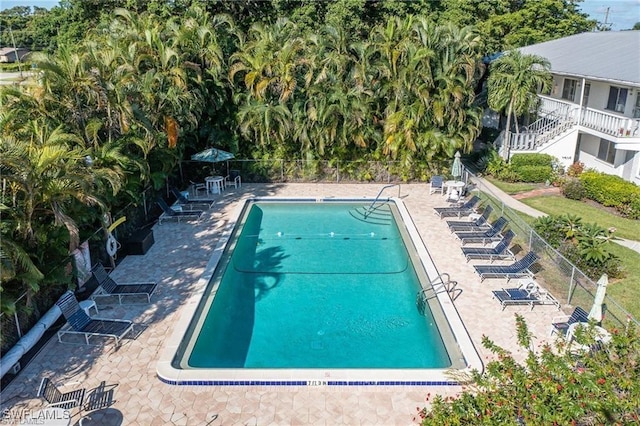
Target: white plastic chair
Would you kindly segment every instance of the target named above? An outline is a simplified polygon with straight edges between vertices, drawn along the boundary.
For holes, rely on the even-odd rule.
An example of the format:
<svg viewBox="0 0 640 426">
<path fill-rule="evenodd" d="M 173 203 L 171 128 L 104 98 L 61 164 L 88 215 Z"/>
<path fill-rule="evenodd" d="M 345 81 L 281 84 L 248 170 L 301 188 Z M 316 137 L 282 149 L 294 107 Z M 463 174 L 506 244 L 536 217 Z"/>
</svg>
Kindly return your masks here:
<svg viewBox="0 0 640 426">
<path fill-rule="evenodd" d="M 236 177 L 232 179 L 229 175 L 225 177 L 225 179 L 224 183 L 226 187 L 233 185 L 233 187 L 237 189 L 241 187 L 241 179 L 240 175 L 234 176 Z"/>
</svg>

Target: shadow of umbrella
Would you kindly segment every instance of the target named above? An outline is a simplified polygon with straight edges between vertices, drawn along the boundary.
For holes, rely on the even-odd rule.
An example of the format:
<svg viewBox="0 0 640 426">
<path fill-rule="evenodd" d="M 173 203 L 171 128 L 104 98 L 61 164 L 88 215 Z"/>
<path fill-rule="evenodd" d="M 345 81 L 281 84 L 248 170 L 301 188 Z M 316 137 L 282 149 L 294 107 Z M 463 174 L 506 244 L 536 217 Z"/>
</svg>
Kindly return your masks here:
<svg viewBox="0 0 640 426">
<path fill-rule="evenodd" d="M 122 413 L 118 410 L 113 408 L 105 408 L 107 409 L 98 410 L 86 415 L 79 420 L 74 426 L 119 426 L 123 424 L 123 417 Z"/>
</svg>

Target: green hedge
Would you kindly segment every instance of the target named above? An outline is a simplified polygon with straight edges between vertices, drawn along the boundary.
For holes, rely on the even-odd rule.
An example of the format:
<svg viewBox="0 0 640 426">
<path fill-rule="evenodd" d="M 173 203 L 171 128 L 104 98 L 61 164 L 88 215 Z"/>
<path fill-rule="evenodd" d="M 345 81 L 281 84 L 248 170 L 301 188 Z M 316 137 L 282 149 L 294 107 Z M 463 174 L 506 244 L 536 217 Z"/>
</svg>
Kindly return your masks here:
<svg viewBox="0 0 640 426">
<path fill-rule="evenodd" d="M 522 182 L 541 183 L 551 179 L 553 171 L 551 166 L 542 166 L 524 165 L 526 166 L 513 167 L 513 171 L 517 174 L 518 180 Z"/>
<path fill-rule="evenodd" d="M 588 171 L 581 174 L 579 178 L 585 189 L 587 198 L 591 199 L 605 206 L 614 207 L 623 215 L 633 219 L 640 219 L 640 187 L 617 176 L 602 173 L 594 171 Z"/>
<path fill-rule="evenodd" d="M 552 167 L 554 157 L 548 154 L 534 153 L 530 153 L 526 154 L 513 154 L 510 160 L 510 164 L 516 169 L 525 166 L 545 166 Z"/>
</svg>

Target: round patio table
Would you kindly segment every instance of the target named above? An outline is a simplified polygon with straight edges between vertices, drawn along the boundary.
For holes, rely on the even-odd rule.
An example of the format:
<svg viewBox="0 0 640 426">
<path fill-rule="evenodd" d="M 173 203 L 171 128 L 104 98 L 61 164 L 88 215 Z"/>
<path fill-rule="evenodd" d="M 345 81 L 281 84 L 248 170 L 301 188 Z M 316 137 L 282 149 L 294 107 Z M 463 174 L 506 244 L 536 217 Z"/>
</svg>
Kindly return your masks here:
<svg viewBox="0 0 640 426">
<path fill-rule="evenodd" d="M 205 178 L 205 184 L 206 182 L 208 192 L 218 194 L 222 192 L 224 183 L 224 178 L 221 176 L 210 176 Z"/>
</svg>

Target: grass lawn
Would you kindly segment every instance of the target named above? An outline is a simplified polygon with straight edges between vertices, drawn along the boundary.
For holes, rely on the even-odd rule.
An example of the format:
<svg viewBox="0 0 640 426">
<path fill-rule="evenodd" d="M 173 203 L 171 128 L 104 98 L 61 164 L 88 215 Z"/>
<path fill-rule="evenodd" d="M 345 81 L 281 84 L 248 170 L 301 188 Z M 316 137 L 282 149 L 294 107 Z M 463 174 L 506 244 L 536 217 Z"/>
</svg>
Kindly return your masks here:
<svg viewBox="0 0 640 426">
<path fill-rule="evenodd" d="M 636 240 L 640 239 L 640 220 L 634 220 L 620 217 L 612 214 L 606 211 L 592 206 L 579 201 L 569 199 L 562 196 L 540 196 L 519 200 L 528 205 L 544 213 L 556 215 L 567 214 L 581 216 L 583 223 L 596 223 L 606 229 L 610 227 L 615 227 L 616 231 L 614 235 L 621 238 Z"/>
<path fill-rule="evenodd" d="M 546 185 L 539 183 L 531 183 L 517 182 L 513 183 L 501 181 L 489 176 L 485 176 L 484 178 L 506 193 L 511 195 L 526 192 L 542 188 Z"/>
<path fill-rule="evenodd" d="M 622 262 L 627 273 L 626 277 L 620 280 L 612 281 L 611 280 L 606 293 L 619 303 L 637 319 L 640 319 L 640 254 L 628 248 L 615 244 L 611 244 L 610 249 L 611 252 L 621 258 Z"/>
</svg>

